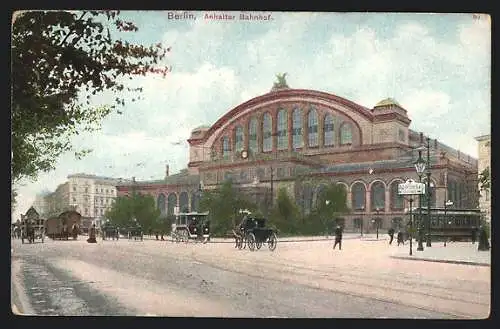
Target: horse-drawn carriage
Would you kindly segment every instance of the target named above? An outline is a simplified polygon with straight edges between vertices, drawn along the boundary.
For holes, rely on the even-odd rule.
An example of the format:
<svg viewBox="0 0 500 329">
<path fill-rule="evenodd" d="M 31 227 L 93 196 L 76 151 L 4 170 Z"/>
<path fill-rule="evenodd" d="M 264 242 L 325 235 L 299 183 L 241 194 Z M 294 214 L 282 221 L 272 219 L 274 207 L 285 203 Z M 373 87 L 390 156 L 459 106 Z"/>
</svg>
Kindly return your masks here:
<svg viewBox="0 0 500 329">
<path fill-rule="evenodd" d="M 106 239 L 113 240 L 119 240 L 119 231 L 118 227 L 108 222 L 105 223 L 105 224 L 101 226 L 101 230 L 102 240 L 108 240 Z"/>
<path fill-rule="evenodd" d="M 81 215 L 77 211 L 71 210 L 62 213 L 58 216 L 47 219 L 45 227 L 47 236 L 54 240 L 69 240 L 70 236 L 75 241 L 80 233 Z"/>
<path fill-rule="evenodd" d="M 129 227 L 127 231 L 127 235 L 129 240 L 138 240 L 143 241 L 143 231 L 141 226 L 137 223 L 134 225 Z"/>
<path fill-rule="evenodd" d="M 45 221 L 42 219 L 40 219 L 38 214 L 34 208 L 30 207 L 26 214 L 21 216 L 21 221 L 20 225 L 21 229 L 21 240 L 23 244 L 26 239 L 30 243 L 35 243 L 35 240 L 39 239 L 43 244 L 45 235 Z"/>
<path fill-rule="evenodd" d="M 197 213 L 199 212 L 191 212 L 187 213 L 181 213 L 177 214 L 175 223 L 172 224 L 172 240 L 176 242 L 189 242 L 189 240 L 193 240 L 197 242 L 207 243 L 210 238 L 210 221 L 208 217 L 209 212 Z"/>
<path fill-rule="evenodd" d="M 233 230 L 233 232 L 235 239 L 235 248 L 241 249 L 246 247 L 247 244 L 251 251 L 259 250 L 265 242 L 267 243 L 269 250 L 274 251 L 277 245 L 277 237 L 276 233 L 272 228 L 266 227 L 266 219 L 254 217 L 250 215 L 245 215 L 242 221 L 237 229 Z"/>
</svg>

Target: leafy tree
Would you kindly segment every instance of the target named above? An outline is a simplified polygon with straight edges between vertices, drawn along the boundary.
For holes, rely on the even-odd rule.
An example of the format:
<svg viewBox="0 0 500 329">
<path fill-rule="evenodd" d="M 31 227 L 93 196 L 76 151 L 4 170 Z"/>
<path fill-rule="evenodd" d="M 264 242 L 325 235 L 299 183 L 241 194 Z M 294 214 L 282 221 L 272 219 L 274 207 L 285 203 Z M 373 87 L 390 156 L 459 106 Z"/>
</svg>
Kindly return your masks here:
<svg viewBox="0 0 500 329">
<path fill-rule="evenodd" d="M 250 201 L 248 199 L 245 195 L 234 188 L 231 181 L 227 180 L 219 187 L 217 189 L 203 192 L 200 202 L 200 211 L 209 211 L 211 220 L 211 230 L 216 235 L 222 235 L 234 228 L 241 218 L 242 215 L 238 212 L 242 209 L 247 209 L 253 212 L 257 209 L 256 205 Z"/>
<path fill-rule="evenodd" d="M 142 226 L 143 230 L 147 231 L 156 227 L 161 212 L 156 207 L 154 198 L 149 195 L 145 195 L 138 193 L 133 193 L 132 196 L 125 196 L 117 197 L 115 202 L 112 208 L 106 212 L 105 217 L 110 220 L 111 223 L 120 227 L 127 227 L 133 225 L 135 219 Z"/>
<path fill-rule="evenodd" d="M 276 202 L 274 207 L 271 213 L 271 219 L 274 225 L 278 228 L 280 232 L 291 233 L 295 233 L 298 228 L 298 220 L 300 215 L 300 211 L 295 203 L 290 197 L 286 189 L 287 188 L 280 188 L 278 191 Z"/>
<path fill-rule="evenodd" d="M 100 121 L 114 110 L 121 114 L 117 107 L 125 105 L 125 99 L 117 96 L 112 104 L 100 107 L 91 107 L 88 100 L 91 95 L 107 90 L 118 94 L 124 90 L 133 95 L 132 102 L 140 96 L 141 88 L 130 88 L 125 85 L 125 78 L 132 79 L 134 75 L 144 75 L 151 72 L 165 75 L 170 68 L 157 66 L 169 49 L 164 49 L 161 44 L 146 46 L 125 41 L 122 38 L 126 32 L 134 32 L 138 30 L 134 23 L 122 20 L 119 11 L 25 11 L 14 13 L 12 27 L 12 118 L 12 160 L 11 175 L 14 182 L 24 178 L 36 179 L 38 173 L 52 170 L 59 156 L 64 153 L 73 149 L 70 143 L 70 137 L 82 131 L 91 131 L 99 128 Z M 80 150 L 74 153 L 78 158 L 86 154 L 90 150 Z M 84 105 L 80 100 L 86 96 L 88 101 Z"/>
<path fill-rule="evenodd" d="M 347 205 L 347 192 L 343 186 L 338 184 L 329 185 L 318 194 L 316 206 L 311 217 L 308 221 L 315 226 L 314 233 L 318 233 L 327 231 L 335 224 L 335 220 L 340 216 L 349 212 Z"/>
</svg>

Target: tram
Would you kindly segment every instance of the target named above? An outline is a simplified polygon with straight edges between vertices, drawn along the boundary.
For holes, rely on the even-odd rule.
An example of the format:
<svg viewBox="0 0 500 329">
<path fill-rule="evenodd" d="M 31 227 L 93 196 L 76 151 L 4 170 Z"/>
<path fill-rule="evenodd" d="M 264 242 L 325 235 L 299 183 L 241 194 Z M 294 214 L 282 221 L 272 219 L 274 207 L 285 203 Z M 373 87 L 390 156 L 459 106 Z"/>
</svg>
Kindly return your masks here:
<svg viewBox="0 0 500 329">
<path fill-rule="evenodd" d="M 432 240 L 439 240 L 443 241 L 445 239 L 453 241 L 468 241 L 472 240 L 472 235 L 478 230 L 482 223 L 481 218 L 481 213 L 479 209 L 460 209 L 430 208 L 430 234 Z M 427 218 L 428 208 L 421 208 L 421 220 L 419 219 L 420 209 L 416 208 L 413 212 L 414 224 L 417 228 L 421 223 L 425 233 L 428 228 Z"/>
</svg>

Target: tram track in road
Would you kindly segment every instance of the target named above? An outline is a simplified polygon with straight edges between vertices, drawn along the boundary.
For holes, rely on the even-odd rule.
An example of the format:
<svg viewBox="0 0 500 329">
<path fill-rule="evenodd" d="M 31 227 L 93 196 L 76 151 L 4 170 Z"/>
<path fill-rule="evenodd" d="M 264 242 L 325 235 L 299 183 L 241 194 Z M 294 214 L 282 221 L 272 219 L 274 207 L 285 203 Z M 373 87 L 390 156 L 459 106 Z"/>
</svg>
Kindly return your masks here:
<svg viewBox="0 0 500 329">
<path fill-rule="evenodd" d="M 211 254 L 209 260 L 202 255 L 196 255 L 196 249 L 185 249 L 183 245 L 177 252 L 169 253 L 167 257 L 180 261 L 190 260 L 194 264 L 203 264 L 221 270 L 233 272 L 253 277 L 287 283 L 291 282 L 322 290 L 328 290 L 359 297 L 372 299 L 416 308 L 428 311 L 437 311 L 455 317 L 472 318 L 483 313 L 476 311 L 471 312 L 471 308 L 482 308 L 489 307 L 488 303 L 475 301 L 478 293 L 472 290 L 439 286 L 435 284 L 419 281 L 415 279 L 409 282 L 396 279 L 397 277 L 388 275 L 376 276 L 349 272 L 348 276 L 342 269 L 331 269 L 327 271 L 276 260 L 271 261 L 263 259 L 242 259 L 230 256 L 226 263 L 215 260 Z M 148 250 L 151 252 L 134 248 L 133 252 L 140 257 L 158 257 L 165 256 L 162 249 Z M 309 277 L 309 283 L 296 279 L 302 277 Z M 256 268 L 256 263 L 260 264 L 258 271 L 249 271 L 248 268 Z M 266 274 L 266 271 L 283 277 L 277 278 Z M 422 286 L 429 291 L 423 292 Z M 245 255 L 240 250 L 238 255 Z M 258 255 L 250 253 L 247 255 Z"/>
<path fill-rule="evenodd" d="M 309 280 L 309 282 L 298 280 L 290 276 L 291 273 L 295 276 L 307 275 L 312 279 L 311 274 L 308 274 L 277 269 L 273 269 L 276 273 L 280 273 L 288 275 L 288 277 L 280 278 L 266 276 L 262 268 L 254 272 L 227 267 L 202 260 L 196 257 L 191 258 L 195 261 L 203 263 L 207 266 L 222 270 L 234 272 L 256 278 L 260 278 L 288 284 L 291 283 L 307 286 L 314 289 L 323 290 L 327 290 L 355 297 L 368 299 L 380 302 L 384 302 L 413 308 L 426 311 L 438 312 L 444 315 L 448 315 L 452 318 L 467 318 L 465 319 L 475 318 L 475 316 L 449 307 L 437 309 L 428 303 L 416 303 L 413 301 L 422 296 L 433 297 L 442 300 L 440 296 L 422 294 L 414 291 L 402 290 L 406 293 L 412 296 L 406 300 L 402 300 L 401 298 L 379 297 L 380 293 L 385 296 L 387 290 L 381 290 L 379 286 L 364 284 L 355 281 L 341 280 L 325 280 L 325 277 L 321 277 L 316 276 L 315 280 Z M 343 289 L 321 286 L 326 281 L 329 283 L 336 283 L 341 282 L 350 285 L 348 289 Z M 353 285 L 362 286 L 363 293 L 352 289 Z M 368 289 L 372 289 L 371 293 L 367 293 Z M 471 304 L 466 302 L 467 306 L 463 305 L 464 308 Z M 379 290 L 377 294 L 374 288 Z M 313 282 L 317 284 L 310 284 Z M 253 262 L 251 265 L 255 265 Z"/>
</svg>

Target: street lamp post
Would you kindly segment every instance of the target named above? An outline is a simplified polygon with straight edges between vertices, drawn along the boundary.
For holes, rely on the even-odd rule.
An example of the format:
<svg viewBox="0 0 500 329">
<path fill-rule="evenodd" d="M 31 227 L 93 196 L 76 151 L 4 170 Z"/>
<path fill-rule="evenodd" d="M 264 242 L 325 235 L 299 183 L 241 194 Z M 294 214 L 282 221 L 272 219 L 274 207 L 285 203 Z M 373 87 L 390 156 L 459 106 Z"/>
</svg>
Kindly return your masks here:
<svg viewBox="0 0 500 329">
<path fill-rule="evenodd" d="M 363 237 L 363 230 L 364 214 L 364 208 L 365 210 L 364 205 L 361 209 L 362 212 L 361 217 L 361 223 L 360 227 L 361 231 L 361 237 Z"/>
<path fill-rule="evenodd" d="M 376 220 L 376 237 L 378 241 L 379 235 L 379 216 L 378 218 L 380 210 L 379 208 L 376 208 L 377 217 Z"/>
<path fill-rule="evenodd" d="M 444 247 L 446 247 L 447 239 L 446 235 L 445 234 L 445 227 L 447 220 L 446 216 L 447 208 L 448 207 L 453 205 L 453 202 L 450 200 L 446 201 L 445 200 L 444 207 L 444 212 L 443 229 Z M 451 222 L 450 223 L 451 225 Z"/>
<path fill-rule="evenodd" d="M 414 164 L 417 174 L 419 178 L 419 183 L 421 183 L 421 179 L 424 172 L 426 168 L 426 164 L 424 160 L 422 158 L 422 151 L 425 147 L 421 146 L 417 149 L 419 154 L 418 158 Z M 418 244 L 417 251 L 422 251 L 424 250 L 423 245 L 422 222 L 422 210 L 421 195 L 419 195 L 419 213 L 418 234 Z"/>
<path fill-rule="evenodd" d="M 412 249 L 413 231 L 413 225 L 412 214 L 413 200 L 410 196 L 409 202 L 410 210 L 410 237 L 409 235 L 410 241 L 410 249 L 409 254 L 411 257 L 412 253 Z"/>
<path fill-rule="evenodd" d="M 427 242 L 426 246 L 431 248 L 431 213 L 430 215 L 431 209 L 431 195 L 430 186 L 431 188 L 430 181 L 431 176 L 430 165 L 430 139 L 428 136 L 426 140 L 427 156 L 427 169 L 426 173 L 427 179 L 426 194 L 427 198 Z"/>
</svg>

